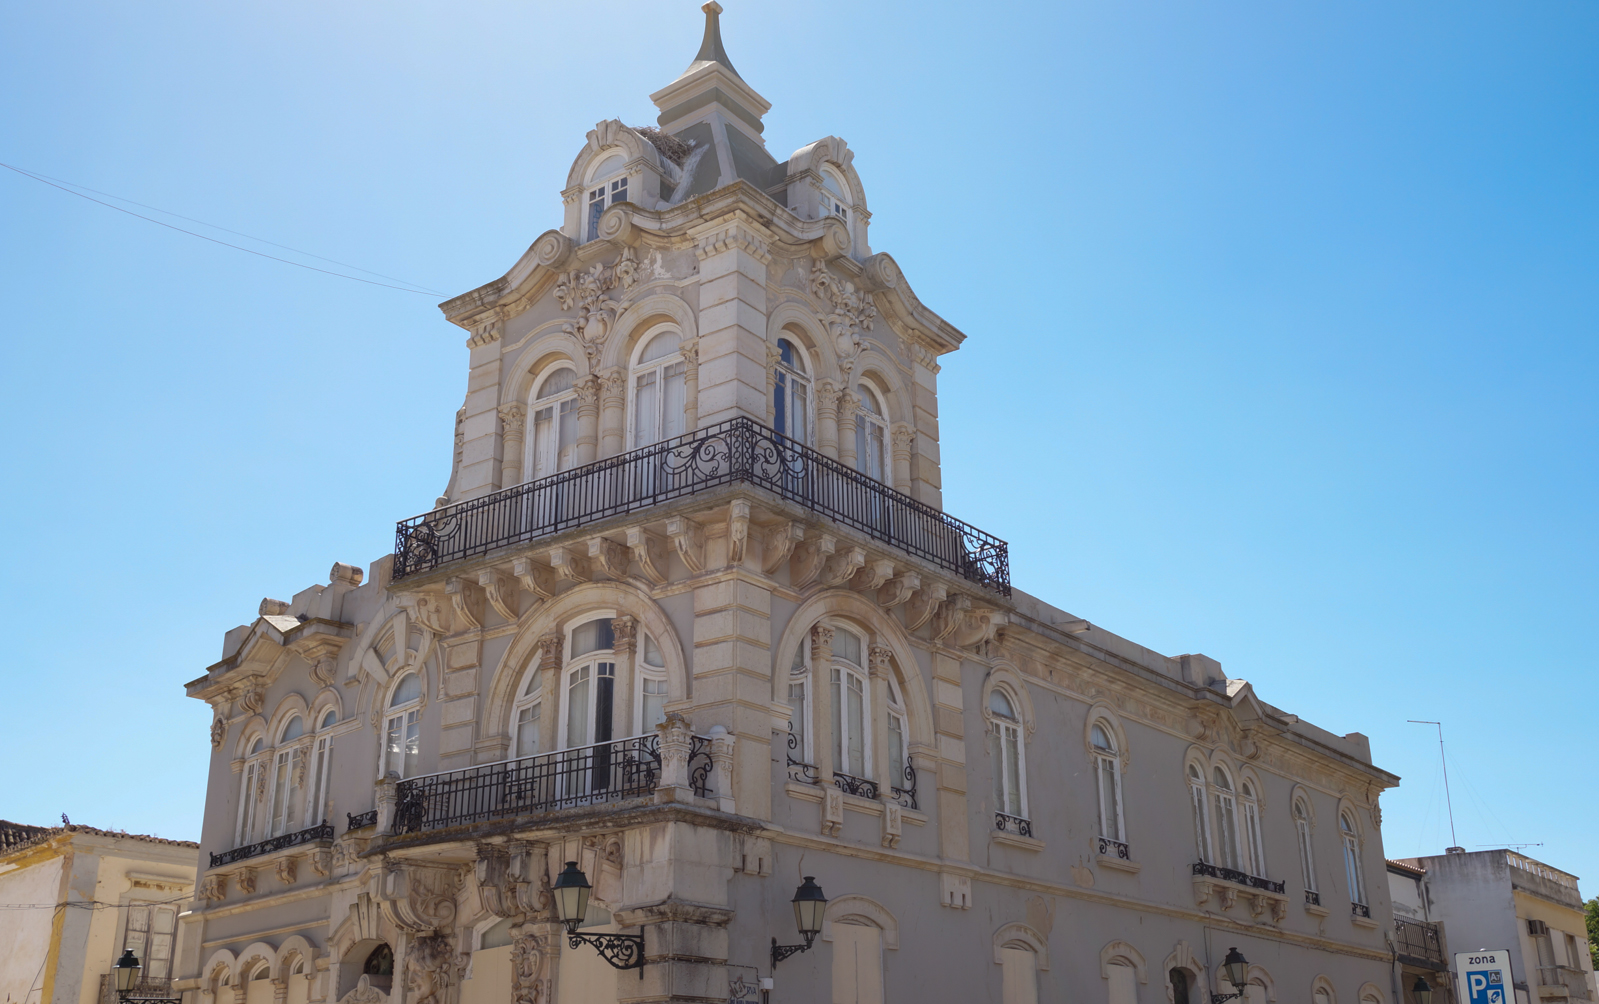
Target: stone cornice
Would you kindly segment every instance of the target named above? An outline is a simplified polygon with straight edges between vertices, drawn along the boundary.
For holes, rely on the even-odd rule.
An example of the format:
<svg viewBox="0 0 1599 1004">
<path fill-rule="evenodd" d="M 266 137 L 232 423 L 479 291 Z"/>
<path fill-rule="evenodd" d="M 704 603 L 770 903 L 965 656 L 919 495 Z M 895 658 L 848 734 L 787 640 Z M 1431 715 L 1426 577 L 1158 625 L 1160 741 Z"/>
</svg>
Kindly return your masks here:
<svg viewBox="0 0 1599 1004">
<path fill-rule="evenodd" d="M 235 653 L 208 667 L 204 676 L 185 684 L 186 696 L 211 702 L 248 679 L 267 675 L 272 667 L 285 652 L 303 648 L 321 636 L 328 642 L 340 645 L 354 635 L 355 625 L 323 618 L 308 618 L 302 621 L 284 617 L 259 617 L 251 627 L 250 632 Z"/>
</svg>

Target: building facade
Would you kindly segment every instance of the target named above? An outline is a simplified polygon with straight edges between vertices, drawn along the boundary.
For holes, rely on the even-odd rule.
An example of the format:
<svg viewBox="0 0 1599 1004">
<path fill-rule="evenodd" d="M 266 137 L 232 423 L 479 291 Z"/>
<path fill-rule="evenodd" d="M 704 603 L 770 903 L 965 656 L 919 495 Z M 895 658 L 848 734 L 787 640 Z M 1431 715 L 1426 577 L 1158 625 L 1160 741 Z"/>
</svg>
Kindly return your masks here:
<svg viewBox="0 0 1599 1004">
<path fill-rule="evenodd" d="M 1399 968 L 1399 984 L 1407 993 L 1407 999 L 1414 999 L 1414 989 L 1424 985 L 1432 990 L 1434 1004 L 1446 1004 L 1453 999 L 1454 981 L 1451 975 L 1451 959 L 1444 923 L 1433 918 L 1426 869 L 1404 861 L 1390 860 L 1385 863 L 1393 915 L 1396 964 Z"/>
<path fill-rule="evenodd" d="M 137 993 L 149 997 L 166 997 L 174 975 L 177 916 L 193 897 L 198 861 L 197 843 L 123 833 L 74 824 L 46 827 L 0 821 L 0 980 L 0 999 L 13 1004 L 114 1004 L 115 994 L 106 979 L 116 958 L 130 948 L 145 964 Z"/>
<path fill-rule="evenodd" d="M 1220 961 L 1235 946 L 1250 960 L 1249 1001 L 1397 1002 L 1378 795 L 1398 779 L 1373 765 L 1364 736 L 1331 734 L 1269 705 L 1205 655 L 1162 656 L 1012 588 L 1005 542 L 942 512 L 937 395 L 940 362 L 965 336 L 921 301 L 889 255 L 871 251 L 866 194 L 845 141 L 827 136 L 777 162 L 762 138 L 768 104 L 732 67 L 710 2 L 703 46 L 687 72 L 655 94 L 656 126 L 598 123 L 574 161 L 562 195 L 566 214 L 503 277 L 442 304 L 447 318 L 468 332 L 469 370 L 447 491 L 427 514 L 399 523 L 396 552 L 363 569 L 344 564 L 288 601 L 263 600 L 257 620 L 227 633 L 221 660 L 187 688 L 215 709 L 199 895 L 183 922 L 187 1004 L 451 1004 L 741 1000 L 867 1002 L 888 1000 L 1202 1002 L 1221 992 Z M 643 969 L 614 969 L 591 944 L 572 945 L 554 918 L 551 884 L 574 861 L 594 886 L 583 934 L 643 936 Z M 815 945 L 774 963 L 772 945 L 800 942 L 790 901 L 805 875 L 830 897 Z"/>
<path fill-rule="evenodd" d="M 1517 1004 L 1557 1001 L 1595 1001 L 1596 987 L 1578 878 L 1508 848 L 1471 852 L 1452 847 L 1443 855 L 1404 859 L 1399 864 L 1415 869 L 1429 918 L 1447 927 L 1454 953 L 1482 950 L 1510 950 Z"/>
</svg>

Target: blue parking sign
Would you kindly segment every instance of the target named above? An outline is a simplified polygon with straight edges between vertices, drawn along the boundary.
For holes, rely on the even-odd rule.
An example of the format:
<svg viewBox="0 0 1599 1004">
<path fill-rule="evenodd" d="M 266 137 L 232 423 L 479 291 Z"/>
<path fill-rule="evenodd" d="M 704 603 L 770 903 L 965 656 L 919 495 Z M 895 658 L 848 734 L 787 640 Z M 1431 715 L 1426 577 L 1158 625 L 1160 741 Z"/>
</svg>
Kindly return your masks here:
<svg viewBox="0 0 1599 1004">
<path fill-rule="evenodd" d="M 1481 950 L 1476 952 L 1458 953 L 1455 958 L 1463 1004 L 1516 1004 L 1511 992 L 1512 982 L 1508 951 L 1502 950 L 1487 951 Z"/>
</svg>

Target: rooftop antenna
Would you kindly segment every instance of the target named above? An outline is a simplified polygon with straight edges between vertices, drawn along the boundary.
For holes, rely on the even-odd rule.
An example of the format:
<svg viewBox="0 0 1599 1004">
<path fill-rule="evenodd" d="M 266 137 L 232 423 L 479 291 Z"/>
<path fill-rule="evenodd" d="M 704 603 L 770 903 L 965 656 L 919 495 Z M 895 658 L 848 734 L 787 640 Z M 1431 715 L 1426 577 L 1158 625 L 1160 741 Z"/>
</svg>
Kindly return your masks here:
<svg viewBox="0 0 1599 1004">
<path fill-rule="evenodd" d="M 1544 846 L 1543 842 L 1538 842 L 1534 843 L 1507 843 L 1484 845 L 1476 845 L 1480 847 L 1491 848 L 1501 848 L 1519 850 L 1531 847 L 1539 847 Z"/>
<path fill-rule="evenodd" d="M 1417 724 L 1433 724 L 1437 727 L 1440 746 L 1440 756 L 1443 767 L 1443 775 L 1446 792 L 1446 803 L 1448 807 L 1451 829 L 1451 835 L 1452 845 L 1459 846 L 1455 830 L 1455 825 L 1452 812 L 1452 798 L 1450 794 L 1447 770 L 1447 762 L 1444 752 L 1444 742 L 1442 732 L 1441 722 L 1421 720 L 1406 720 L 1410 723 Z"/>
</svg>

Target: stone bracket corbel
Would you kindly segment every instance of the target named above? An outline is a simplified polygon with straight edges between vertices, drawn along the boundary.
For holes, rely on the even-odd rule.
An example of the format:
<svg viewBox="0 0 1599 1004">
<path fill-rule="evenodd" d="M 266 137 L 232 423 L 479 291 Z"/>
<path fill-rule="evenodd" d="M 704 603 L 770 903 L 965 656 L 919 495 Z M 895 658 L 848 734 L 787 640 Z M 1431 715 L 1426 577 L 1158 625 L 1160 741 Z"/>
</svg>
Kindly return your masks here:
<svg viewBox="0 0 1599 1004">
<path fill-rule="evenodd" d="M 666 521 L 667 535 L 676 548 L 679 555 L 691 572 L 696 574 L 704 570 L 704 530 L 701 525 L 685 517 L 672 517 Z"/>
<path fill-rule="evenodd" d="M 820 573 L 824 565 L 834 553 L 836 546 L 836 538 L 826 533 L 807 539 L 795 546 L 790 568 L 791 586 L 796 589 L 802 589 L 810 585 Z"/>
<path fill-rule="evenodd" d="M 858 571 L 866 565 L 865 551 L 858 547 L 850 547 L 846 552 L 834 554 L 827 562 L 820 575 L 821 585 L 830 588 L 841 586 L 850 581 Z"/>
<path fill-rule="evenodd" d="M 885 609 L 891 609 L 909 600 L 921 585 L 921 576 L 913 572 L 906 572 L 894 577 L 879 587 L 877 601 Z"/>
<path fill-rule="evenodd" d="M 512 568 L 512 574 L 524 588 L 541 600 L 546 600 L 554 597 L 556 584 L 554 571 L 547 565 L 535 562 L 532 558 L 515 558 Z"/>
<path fill-rule="evenodd" d="M 654 585 L 664 585 L 668 580 L 668 555 L 666 542 L 658 535 L 650 532 L 640 526 L 627 530 L 627 545 L 632 552 L 633 558 L 638 562 L 645 578 Z"/>
<path fill-rule="evenodd" d="M 492 607 L 500 616 L 508 621 L 515 622 L 518 618 L 518 584 L 516 580 L 507 576 L 498 569 L 491 568 L 480 571 L 478 575 L 478 585 L 482 588 L 486 598 Z"/>
<path fill-rule="evenodd" d="M 888 559 L 878 559 L 867 562 L 855 573 L 850 582 L 850 588 L 863 592 L 872 592 L 878 589 L 895 574 L 895 563 Z"/>
<path fill-rule="evenodd" d="M 738 498 L 731 501 L 729 509 L 728 524 L 728 565 L 740 565 L 744 561 L 750 521 L 751 504 L 748 500 Z"/>
<path fill-rule="evenodd" d="M 762 570 L 769 575 L 775 573 L 794 552 L 797 545 L 805 539 L 805 531 L 803 525 L 794 521 L 786 521 L 768 531 L 765 537 L 763 553 Z"/>
<path fill-rule="evenodd" d="M 915 590 L 905 605 L 905 621 L 908 631 L 916 631 L 928 622 L 940 608 L 947 596 L 947 587 L 941 583 L 934 582 Z"/>
<path fill-rule="evenodd" d="M 589 581 L 591 577 L 591 570 L 586 556 L 569 547 L 555 547 L 548 554 L 549 564 L 559 578 L 570 582 L 581 583 Z"/>
<path fill-rule="evenodd" d="M 458 576 L 452 576 L 446 580 L 445 591 L 450 600 L 455 613 L 468 629 L 478 629 L 482 627 L 484 598 L 482 589 L 476 584 Z"/>
<path fill-rule="evenodd" d="M 614 579 L 620 580 L 627 578 L 631 557 L 630 549 L 605 537 L 596 537 L 588 540 L 588 556 L 593 567 Z"/>
<path fill-rule="evenodd" d="M 1004 612 L 985 606 L 979 606 L 968 610 L 958 624 L 954 634 L 954 641 L 957 647 L 974 647 L 993 640 L 1001 626 L 1007 622 L 1008 618 Z"/>
<path fill-rule="evenodd" d="M 932 640 L 937 643 L 943 643 L 955 634 L 971 607 L 971 599 L 963 594 L 958 594 L 942 603 L 932 619 Z"/>
</svg>

